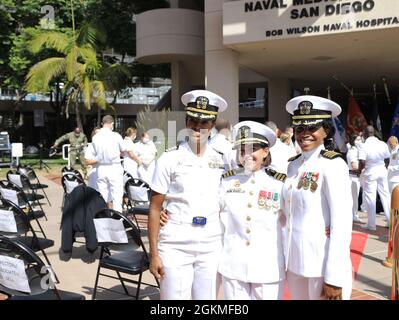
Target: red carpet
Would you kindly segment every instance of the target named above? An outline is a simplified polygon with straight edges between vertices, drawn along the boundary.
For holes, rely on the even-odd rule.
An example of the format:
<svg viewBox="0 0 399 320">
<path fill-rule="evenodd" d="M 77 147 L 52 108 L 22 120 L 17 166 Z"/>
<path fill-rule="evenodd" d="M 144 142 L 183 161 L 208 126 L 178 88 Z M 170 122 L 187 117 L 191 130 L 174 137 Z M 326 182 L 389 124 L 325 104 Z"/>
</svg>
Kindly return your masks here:
<svg viewBox="0 0 399 320">
<path fill-rule="evenodd" d="M 362 233 L 357 233 L 353 232 L 352 235 L 352 239 L 350 247 L 351 251 L 351 258 L 354 275 L 354 279 L 356 278 L 358 270 L 360 265 L 362 254 L 366 244 L 368 236 L 368 234 Z M 287 281 L 285 284 L 284 300 L 289 300 L 291 299 L 290 294 L 288 290 Z"/>
</svg>

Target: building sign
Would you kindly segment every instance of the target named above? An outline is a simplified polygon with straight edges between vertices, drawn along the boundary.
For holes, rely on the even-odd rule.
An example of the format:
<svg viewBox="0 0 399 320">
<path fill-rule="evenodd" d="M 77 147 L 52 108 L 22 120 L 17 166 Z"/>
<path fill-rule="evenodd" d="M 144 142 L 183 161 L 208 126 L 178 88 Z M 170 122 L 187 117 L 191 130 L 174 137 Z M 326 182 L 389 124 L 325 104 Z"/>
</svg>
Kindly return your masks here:
<svg viewBox="0 0 399 320">
<path fill-rule="evenodd" d="M 230 44 L 269 40 L 333 34 L 360 31 L 399 27 L 399 0 L 267 0 L 259 1 L 244 0 L 224 3 L 223 11 L 223 30 L 224 44 Z"/>
</svg>

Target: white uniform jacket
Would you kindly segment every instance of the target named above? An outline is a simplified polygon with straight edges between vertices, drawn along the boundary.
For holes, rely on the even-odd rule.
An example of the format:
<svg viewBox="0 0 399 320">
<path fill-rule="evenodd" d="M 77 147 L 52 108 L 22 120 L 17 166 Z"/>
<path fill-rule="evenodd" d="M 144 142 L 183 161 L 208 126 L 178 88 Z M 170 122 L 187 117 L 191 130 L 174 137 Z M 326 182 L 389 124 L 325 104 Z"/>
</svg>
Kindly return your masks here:
<svg viewBox="0 0 399 320">
<path fill-rule="evenodd" d="M 276 172 L 274 177 L 266 173 L 265 167 L 257 172 L 246 174 L 244 172 L 222 179 L 221 196 L 221 220 L 225 228 L 222 254 L 219 265 L 219 273 L 228 278 L 249 283 L 266 283 L 277 282 L 285 279 L 285 271 L 282 232 L 279 217 L 281 213 L 281 192 L 285 175 Z"/>
<path fill-rule="evenodd" d="M 390 184 L 395 184 L 395 185 L 399 183 L 399 146 L 396 146 L 391 152 L 390 160 L 388 168 L 388 180 Z"/>
<path fill-rule="evenodd" d="M 283 189 L 283 209 L 287 219 L 286 231 L 288 232 L 285 249 L 286 263 L 288 270 L 304 277 L 325 277 L 323 282 L 340 287 L 347 285 L 347 280 L 351 281 L 352 266 L 350 256 L 350 248 L 352 225 L 352 202 L 349 177 L 347 164 L 335 152 L 323 150 L 324 146 L 322 145 L 309 152 L 304 152 L 291 161 L 288 168 L 288 174 Z M 326 237 L 326 227 L 330 228 L 330 236 Z"/>
</svg>

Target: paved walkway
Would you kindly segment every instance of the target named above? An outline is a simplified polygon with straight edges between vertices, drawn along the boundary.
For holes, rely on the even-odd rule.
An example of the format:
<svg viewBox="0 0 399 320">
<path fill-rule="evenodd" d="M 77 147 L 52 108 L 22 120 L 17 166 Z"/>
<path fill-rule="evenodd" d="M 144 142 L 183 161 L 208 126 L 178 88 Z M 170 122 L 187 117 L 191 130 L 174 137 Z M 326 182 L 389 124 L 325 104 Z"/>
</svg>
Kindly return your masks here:
<svg viewBox="0 0 399 320">
<path fill-rule="evenodd" d="M 71 291 L 85 295 L 87 299 L 91 299 L 92 290 L 94 285 L 98 264 L 99 251 L 92 255 L 86 251 L 84 243 L 75 243 L 72 255 L 70 259 L 59 251 L 61 234 L 60 230 L 61 208 L 63 190 L 61 186 L 59 177 L 47 175 L 37 170 L 42 183 L 46 183 L 50 186 L 46 191 L 53 206 L 44 205 L 49 221 L 41 220 L 41 222 L 49 238 L 55 240 L 55 246 L 47 250 L 49 258 L 60 280 L 59 289 Z M 391 290 L 391 270 L 381 265 L 386 256 L 388 229 L 384 228 L 384 220 L 381 215 L 377 215 L 377 223 L 378 227 L 376 232 L 370 232 L 363 254 L 356 279 L 353 288 L 352 298 L 356 300 L 370 300 L 389 299 Z M 122 289 L 117 280 L 101 277 L 99 285 L 121 291 Z M 126 299 L 126 296 L 99 289 L 97 299 Z M 143 299 L 159 299 L 158 290 L 151 287 L 145 287 L 142 291 Z M 146 217 L 140 217 L 139 222 L 145 228 L 142 232 L 144 242 L 148 245 L 147 233 L 145 229 L 146 223 Z M 144 281 L 155 284 L 154 278 L 148 271 L 143 276 Z M 365 232 L 355 223 L 354 232 Z M 83 237 L 77 240 L 84 241 Z M 364 218 L 364 213 L 359 214 Z"/>
</svg>

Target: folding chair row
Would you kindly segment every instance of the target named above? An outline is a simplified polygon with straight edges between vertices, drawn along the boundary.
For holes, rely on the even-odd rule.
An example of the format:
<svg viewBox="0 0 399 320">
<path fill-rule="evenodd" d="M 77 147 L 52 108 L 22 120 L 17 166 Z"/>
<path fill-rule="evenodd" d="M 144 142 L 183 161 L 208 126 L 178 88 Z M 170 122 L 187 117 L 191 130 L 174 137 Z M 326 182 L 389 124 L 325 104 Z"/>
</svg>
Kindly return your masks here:
<svg viewBox="0 0 399 320">
<path fill-rule="evenodd" d="M 8 296 L 8 300 L 85 300 L 84 296 L 70 292 L 58 290 L 51 280 L 51 273 L 37 254 L 24 244 L 17 239 L 13 239 L 0 235 L 0 260 L 10 262 L 12 262 L 12 267 L 18 269 L 18 281 L 3 281 L 0 285 L 0 291 Z M 1 273 L 6 271 L 0 268 L 0 275 L 4 280 L 7 274 L 2 275 Z"/>
<path fill-rule="evenodd" d="M 26 166 L 20 165 L 17 167 L 17 171 L 22 175 L 28 178 L 29 181 L 33 190 L 37 190 L 41 189 L 49 205 L 51 206 L 50 200 L 49 199 L 45 191 L 46 188 L 48 188 L 48 185 L 41 183 L 33 168 Z"/>
<path fill-rule="evenodd" d="M 51 264 L 45 251 L 44 250 L 54 246 L 54 241 L 46 238 L 39 238 L 32 226 L 28 217 L 17 204 L 3 198 L 1 199 L 3 206 L 0 210 L 0 213 L 3 221 L 7 221 L 7 224 L 0 224 L 0 235 L 16 239 L 27 246 L 33 251 L 36 252 L 40 251 L 48 264 L 51 268 Z M 54 277 L 59 284 L 59 279 L 54 271 Z M 29 236 L 26 234 L 32 234 Z"/>
<path fill-rule="evenodd" d="M 45 233 L 38 219 L 46 216 L 43 210 L 35 210 L 32 206 L 29 200 L 24 192 L 20 187 L 9 181 L 5 180 L 0 180 L 0 200 L 6 200 L 15 204 L 22 210 L 26 210 L 29 221 L 35 220 L 40 230 L 44 237 L 47 238 Z"/>
</svg>

